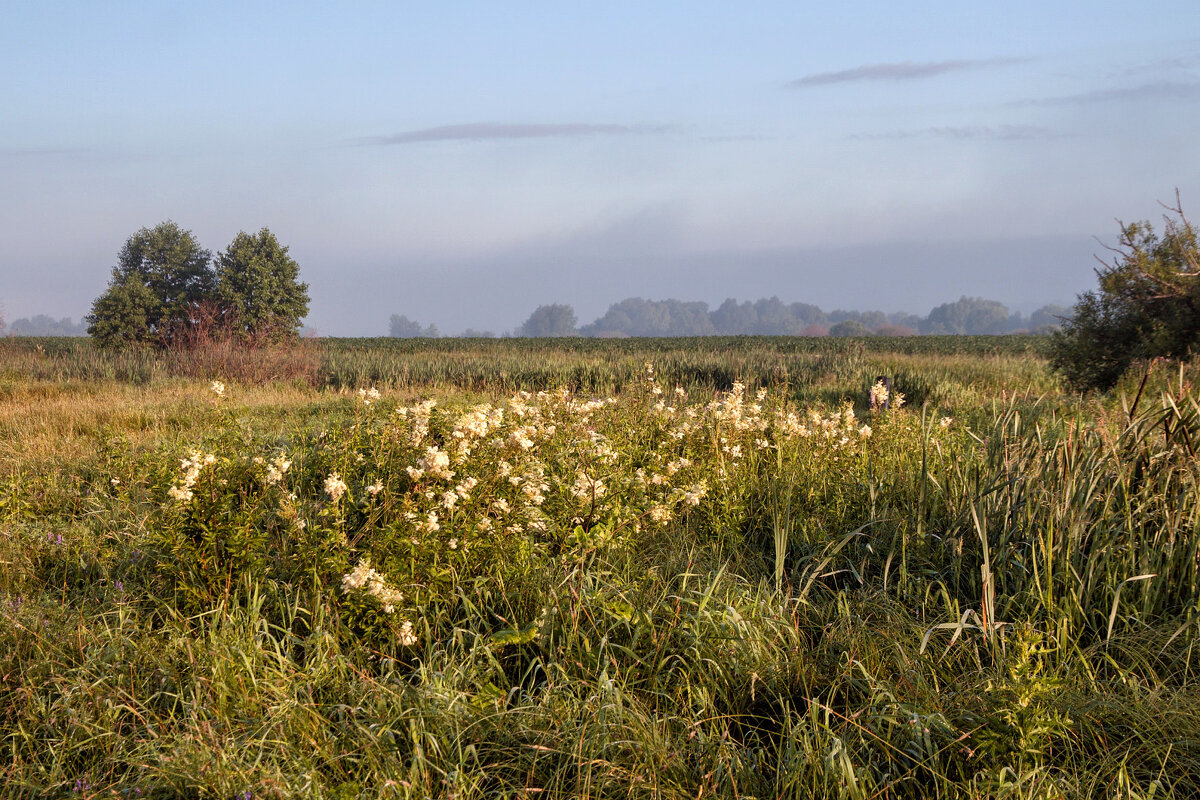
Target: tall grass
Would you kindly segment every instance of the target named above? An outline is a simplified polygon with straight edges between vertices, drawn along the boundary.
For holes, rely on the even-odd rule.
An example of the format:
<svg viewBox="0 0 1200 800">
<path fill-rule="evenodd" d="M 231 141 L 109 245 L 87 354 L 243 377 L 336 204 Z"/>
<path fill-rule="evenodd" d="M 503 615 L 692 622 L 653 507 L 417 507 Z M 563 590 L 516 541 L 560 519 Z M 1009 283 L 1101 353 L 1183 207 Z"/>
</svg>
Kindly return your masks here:
<svg viewBox="0 0 1200 800">
<path fill-rule="evenodd" d="M 1156 368 L 1112 399 L 1063 396 L 1039 360 L 993 352 L 965 355 L 888 351 L 788 352 L 784 342 L 734 340 L 729 354 L 667 343 L 397 343 L 399 354 L 324 352 L 356 366 L 319 388 L 288 382 L 258 387 L 231 381 L 227 399 L 149 359 L 147 381 L 74 373 L 91 355 L 6 350 L 0 412 L 0 782 L 11 797 L 1193 797 L 1200 791 L 1200 696 L 1194 688 L 1200 542 L 1200 397 L 1192 373 Z M 446 486 L 474 474 L 479 484 L 420 538 L 413 527 L 442 497 L 408 472 L 432 443 L 450 449 L 459 417 L 483 400 L 507 410 Z M 495 499 L 525 496 L 508 478 L 538 474 L 545 480 L 545 531 L 479 534 L 474 524 Z M 406 595 L 394 615 L 341 579 L 364 556 Z M 869 416 L 861 396 L 880 373 L 917 403 Z M 185 506 L 169 497 L 191 449 L 214 454 Z M 695 508 L 678 498 L 661 526 L 642 513 L 702 480 L 709 491 Z M 340 392 L 369 384 L 373 368 L 400 376 L 377 402 Z M 413 413 L 393 413 L 419 395 L 441 398 L 420 438 Z M 580 471 L 604 477 L 602 498 L 573 495 Z M 283 490 L 264 476 L 279 452 L 292 459 Z M 784 423 L 791 413 L 812 432 L 837 414 L 836 436 L 805 435 Z M 556 393 L 506 403 L 511 390 L 567 388 L 571 407 Z M 662 487 L 649 479 L 682 456 L 690 461 Z M 751 384 L 738 405 L 722 393 L 743 377 Z M 335 500 L 325 482 L 335 470 L 349 489 Z M 528 425 L 535 445 L 525 451 L 513 432 Z M 754 385 L 769 389 L 760 412 L 752 410 Z M 593 393 L 616 401 L 579 412 Z M 699 426 L 672 438 L 683 418 Z M 842 401 L 858 403 L 850 424 Z"/>
</svg>

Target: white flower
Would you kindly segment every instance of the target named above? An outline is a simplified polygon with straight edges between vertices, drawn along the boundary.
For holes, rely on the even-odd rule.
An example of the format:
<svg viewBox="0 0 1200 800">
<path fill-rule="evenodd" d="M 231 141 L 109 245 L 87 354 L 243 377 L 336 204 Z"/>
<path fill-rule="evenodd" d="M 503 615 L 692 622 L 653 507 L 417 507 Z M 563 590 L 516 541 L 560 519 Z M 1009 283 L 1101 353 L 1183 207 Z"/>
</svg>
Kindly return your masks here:
<svg viewBox="0 0 1200 800">
<path fill-rule="evenodd" d="M 426 447 L 426 454 L 419 465 L 422 469 L 433 477 L 445 480 L 451 479 L 454 474 L 449 468 L 450 462 L 450 455 L 436 446 Z"/>
<path fill-rule="evenodd" d="M 688 505 L 693 506 L 698 506 L 707 492 L 707 488 L 704 483 L 700 483 L 684 491 L 682 500 Z"/>
<path fill-rule="evenodd" d="M 180 502 L 189 502 L 193 497 L 193 493 L 190 488 L 177 486 L 173 486 L 168 490 L 168 494 L 174 499 Z"/>
<path fill-rule="evenodd" d="M 363 402 L 364 406 L 368 406 L 380 399 L 381 395 L 379 391 L 373 387 L 369 389 L 359 389 L 357 393 L 359 400 Z"/>
<path fill-rule="evenodd" d="M 571 488 L 571 494 L 578 500 L 586 502 L 597 500 L 605 495 L 606 489 L 601 480 L 591 478 L 581 471 L 577 475 L 575 483 Z"/>
<path fill-rule="evenodd" d="M 371 567 L 369 559 L 364 556 L 353 570 L 345 575 L 342 580 L 343 592 L 348 593 L 355 590 L 362 590 L 379 601 L 382 610 L 389 614 L 394 613 L 396 604 L 401 603 L 404 599 L 404 595 L 399 591 L 388 585 L 384 576 Z"/>
<path fill-rule="evenodd" d="M 366 487 L 366 491 L 373 497 L 377 496 L 382 491 L 384 487 L 381 481 L 377 480 L 376 482 Z"/>
<path fill-rule="evenodd" d="M 412 622 L 406 620 L 401 627 L 399 634 L 399 641 L 402 646 L 411 646 L 417 644 L 417 639 L 413 627 Z"/>
<path fill-rule="evenodd" d="M 451 538 L 448 542 L 448 546 L 450 550 L 457 550 L 458 544 L 458 540 L 455 538 Z"/>
<path fill-rule="evenodd" d="M 889 397 L 889 389 L 882 379 L 873 385 L 870 390 L 869 404 L 872 409 L 882 409 L 888 401 Z"/>
<path fill-rule="evenodd" d="M 215 456 L 211 454 L 202 454 L 198 451 L 192 451 L 188 458 L 180 460 L 183 473 L 180 483 L 167 490 L 171 497 L 181 502 L 189 502 L 193 497 L 192 489 L 197 481 L 200 473 L 204 467 L 215 462 Z"/>
<path fill-rule="evenodd" d="M 440 529 L 439 519 L 436 512 L 430 511 L 424 520 L 418 521 L 416 525 L 418 532 L 425 533 L 434 533 Z"/>
<path fill-rule="evenodd" d="M 335 472 L 330 474 L 324 482 L 324 488 L 326 492 L 336 504 L 348 489 L 344 481 L 340 478 L 339 474 Z"/>
<path fill-rule="evenodd" d="M 942 417 L 939 421 L 939 426 L 944 429 L 949 427 L 952 424 L 953 420 L 951 417 Z"/>
<path fill-rule="evenodd" d="M 224 383 L 218 380 L 213 380 L 210 385 L 210 389 L 219 399 L 225 396 L 226 387 Z"/>
</svg>

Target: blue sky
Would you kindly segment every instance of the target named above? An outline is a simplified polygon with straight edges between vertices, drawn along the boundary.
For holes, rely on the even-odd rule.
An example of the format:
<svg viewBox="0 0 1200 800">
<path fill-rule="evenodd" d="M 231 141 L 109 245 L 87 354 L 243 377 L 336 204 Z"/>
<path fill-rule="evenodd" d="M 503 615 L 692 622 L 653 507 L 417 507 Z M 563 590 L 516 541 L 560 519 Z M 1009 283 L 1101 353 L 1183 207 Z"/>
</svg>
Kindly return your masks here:
<svg viewBox="0 0 1200 800">
<path fill-rule="evenodd" d="M 1157 218 L 1178 187 L 1187 209 L 1200 200 L 1200 2 L 1140 3 L 604 3 L 6 3 L 0 41 L 0 303 L 8 319 L 40 313 L 79 318 L 105 286 L 120 246 L 136 229 L 173 218 L 216 252 L 240 231 L 268 226 L 290 249 L 313 293 L 309 325 L 329 335 L 381 335 L 394 312 L 450 331 L 515 328 L 539 303 L 569 302 L 586 322 L 628 296 L 709 301 L 774 296 L 823 306 L 920 312 L 961 295 L 982 295 L 1028 310 L 1047 302 L 1067 302 L 1093 284 L 1093 255 L 1116 236 L 1116 219 Z"/>
</svg>

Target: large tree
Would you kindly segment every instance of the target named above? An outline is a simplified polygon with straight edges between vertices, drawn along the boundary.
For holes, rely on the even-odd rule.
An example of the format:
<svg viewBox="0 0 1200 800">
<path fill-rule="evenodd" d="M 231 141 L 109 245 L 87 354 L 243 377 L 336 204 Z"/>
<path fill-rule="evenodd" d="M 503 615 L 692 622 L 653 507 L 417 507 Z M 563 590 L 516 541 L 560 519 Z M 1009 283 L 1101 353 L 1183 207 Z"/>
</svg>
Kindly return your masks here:
<svg viewBox="0 0 1200 800">
<path fill-rule="evenodd" d="M 265 226 L 256 234 L 239 233 L 216 261 L 216 300 L 232 326 L 239 334 L 254 339 L 273 339 L 294 336 L 308 311 L 308 284 L 299 282 L 299 265 Z"/>
<path fill-rule="evenodd" d="M 180 326 L 186 325 L 200 304 L 212 298 L 215 281 L 210 265 L 211 253 L 200 246 L 193 234 L 169 220 L 151 228 L 142 228 L 127 239 L 119 254 L 108 288 L 93 304 L 91 315 L 86 318 L 89 333 L 103 348 L 142 344 L 156 344 L 168 341 Z"/>
<path fill-rule="evenodd" d="M 1109 389 L 1134 362 L 1158 357 L 1187 358 L 1200 350 L 1200 255 L 1196 231 L 1177 203 L 1159 236 L 1148 221 L 1122 225 L 1118 246 L 1112 248 L 1113 258 L 1097 270 L 1099 289 L 1081 294 L 1072 312 L 1052 341 L 1051 363 L 1078 389 Z"/>
<path fill-rule="evenodd" d="M 529 337 L 561 337 L 577 335 L 577 318 L 572 306 L 563 304 L 540 305 L 523 324 L 518 332 L 520 336 Z"/>
</svg>

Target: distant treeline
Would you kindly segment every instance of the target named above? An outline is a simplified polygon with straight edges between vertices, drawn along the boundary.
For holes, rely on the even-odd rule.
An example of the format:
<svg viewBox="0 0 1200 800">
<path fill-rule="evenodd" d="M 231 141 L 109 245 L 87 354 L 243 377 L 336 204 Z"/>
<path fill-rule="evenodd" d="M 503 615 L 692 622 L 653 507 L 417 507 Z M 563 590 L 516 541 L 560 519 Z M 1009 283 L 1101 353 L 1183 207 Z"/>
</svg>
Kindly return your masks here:
<svg viewBox="0 0 1200 800">
<path fill-rule="evenodd" d="M 41 314 L 28 318 L 18 318 L 2 329 L 4 334 L 15 336 L 87 336 L 87 326 L 82 320 L 77 323 L 70 318 L 55 319 L 46 315 Z"/>
<path fill-rule="evenodd" d="M 612 304 L 604 315 L 581 327 L 571 305 L 557 304 L 539 306 L 512 335 L 531 337 L 585 336 L 592 337 L 649 337 L 747 335 L 838 336 L 984 335 L 1031 332 L 1044 334 L 1058 327 L 1071 310 L 1059 305 L 1046 305 L 1027 316 L 1019 312 L 1011 312 L 1002 302 L 967 296 L 935 307 L 924 317 L 905 312 L 834 310 L 828 312 L 808 303 L 784 303 L 776 297 L 741 302 L 729 298 L 714 310 L 702 301 L 628 299 Z M 403 316 L 392 315 L 389 335 L 396 337 L 438 337 L 436 325 L 424 326 Z M 492 332 L 468 330 L 459 335 L 473 337 L 491 337 Z"/>
</svg>

